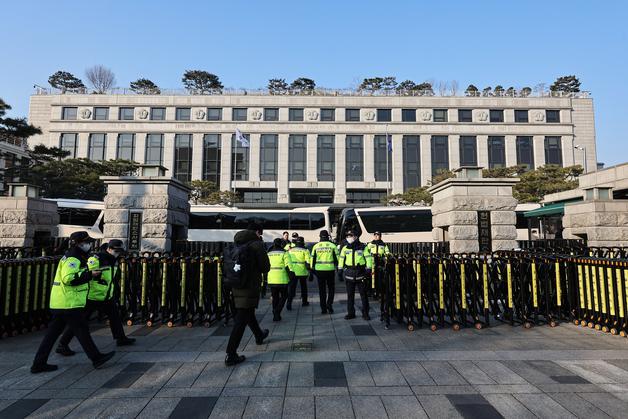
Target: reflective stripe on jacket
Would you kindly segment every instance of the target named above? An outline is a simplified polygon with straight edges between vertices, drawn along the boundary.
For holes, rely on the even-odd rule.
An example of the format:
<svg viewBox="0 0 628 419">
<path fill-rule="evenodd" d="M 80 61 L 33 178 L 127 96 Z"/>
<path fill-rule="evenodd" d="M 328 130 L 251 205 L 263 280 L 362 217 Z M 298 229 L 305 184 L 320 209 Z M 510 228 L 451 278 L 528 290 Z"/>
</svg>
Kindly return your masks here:
<svg viewBox="0 0 628 419">
<path fill-rule="evenodd" d="M 321 241 L 313 246 L 311 254 L 311 262 L 315 271 L 335 271 L 339 258 L 338 249 L 331 241 Z"/>
</svg>

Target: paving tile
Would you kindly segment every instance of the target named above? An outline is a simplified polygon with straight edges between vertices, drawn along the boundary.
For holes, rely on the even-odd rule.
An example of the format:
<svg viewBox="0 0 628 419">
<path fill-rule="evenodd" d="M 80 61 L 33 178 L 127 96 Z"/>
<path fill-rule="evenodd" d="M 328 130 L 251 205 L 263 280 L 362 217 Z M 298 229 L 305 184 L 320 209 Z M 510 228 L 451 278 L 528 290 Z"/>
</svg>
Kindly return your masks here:
<svg viewBox="0 0 628 419">
<path fill-rule="evenodd" d="M 27 416 L 38 409 L 49 401 L 48 399 L 21 399 L 23 400 L 18 400 L 9 405 L 0 411 L 0 416 L 4 419 L 12 419 L 23 418 Z"/>
<path fill-rule="evenodd" d="M 485 394 L 484 397 L 505 419 L 530 419 L 537 417 L 531 412 L 511 394 Z"/>
<path fill-rule="evenodd" d="M 353 411 L 351 400 L 350 396 L 316 396 L 315 401 L 315 406 L 316 418 L 326 419 L 334 417 L 333 418 L 351 419 L 355 417 Z"/>
<path fill-rule="evenodd" d="M 170 378 L 164 387 L 191 387 L 198 377 L 206 365 L 202 363 L 183 363 L 177 370 Z"/>
<path fill-rule="evenodd" d="M 59 390 L 61 389 L 52 389 L 40 388 L 25 395 L 24 398 L 49 399 L 85 399 L 90 397 L 97 389 L 78 389 L 70 388 Z"/>
<path fill-rule="evenodd" d="M 314 386 L 319 387 L 340 387 L 347 386 L 347 381 L 343 363 L 341 362 L 316 362 L 313 364 L 314 370 Z"/>
<path fill-rule="evenodd" d="M 221 396 L 227 396 L 231 397 L 240 396 L 244 396 L 248 397 L 253 396 L 272 396 L 283 397 L 285 394 L 285 387 L 225 387 L 221 393 Z"/>
<path fill-rule="evenodd" d="M 474 363 L 489 377 L 498 384 L 526 384 L 525 379 L 520 376 L 505 366 L 505 365 L 498 361 L 475 361 Z"/>
<path fill-rule="evenodd" d="M 370 371 L 366 362 L 345 362 L 344 365 L 345 375 L 349 386 L 375 386 L 375 382 L 372 377 Z"/>
<path fill-rule="evenodd" d="M 475 385 L 473 386 L 479 393 L 484 394 L 504 394 L 527 393 L 541 393 L 542 390 L 530 384 L 495 384 L 491 385 Z"/>
<path fill-rule="evenodd" d="M 99 415 L 99 417 L 106 418 L 135 418 L 144 409 L 151 399 L 149 398 L 126 398 L 121 396 L 115 399 L 115 403 L 110 403 Z"/>
<path fill-rule="evenodd" d="M 257 362 L 244 362 L 234 367 L 232 372 L 226 384 L 227 387 L 249 387 L 253 386 L 258 372 L 260 367 L 261 363 Z"/>
<path fill-rule="evenodd" d="M 384 406 L 380 397 L 376 396 L 352 396 L 351 399 L 355 416 L 357 418 L 385 418 L 388 416 Z"/>
<path fill-rule="evenodd" d="M 575 393 L 554 393 L 548 395 L 553 399 L 573 414 L 581 418 L 592 419 L 598 419 L 609 418 L 609 416 L 594 405 Z"/>
<path fill-rule="evenodd" d="M 474 386 L 468 385 L 440 385 L 436 386 L 413 386 L 411 387 L 413 391 L 416 395 L 435 394 L 473 394 L 478 392 Z"/>
<path fill-rule="evenodd" d="M 226 419 L 241 418 L 245 410 L 248 399 L 247 397 L 220 397 L 216 402 L 209 419 L 219 419 L 217 418 Z"/>
<path fill-rule="evenodd" d="M 408 384 L 397 366 L 394 362 L 367 362 L 368 366 L 376 386 L 404 386 Z"/>
<path fill-rule="evenodd" d="M 213 336 L 230 336 L 232 329 L 232 327 L 229 327 L 219 326 L 210 334 Z"/>
<path fill-rule="evenodd" d="M 628 402 L 624 401 L 609 393 L 578 393 L 578 395 L 592 404 L 613 418 L 617 418 L 626 417 L 628 410 Z"/>
<path fill-rule="evenodd" d="M 502 416 L 482 395 L 476 394 L 468 394 L 466 395 L 448 395 L 447 398 L 464 418 L 475 419 L 475 418 L 480 419 L 480 418 L 493 419 L 502 418 Z"/>
<path fill-rule="evenodd" d="M 164 419 L 168 418 L 179 402 L 180 398 L 153 398 L 143 409 L 138 415 L 138 419 Z"/>
<path fill-rule="evenodd" d="M 135 363 L 131 363 L 125 367 L 116 375 L 102 385 L 103 388 L 128 388 L 155 364 L 153 363 L 142 363 L 139 362 Z"/>
<path fill-rule="evenodd" d="M 73 384 L 80 379 L 94 370 L 93 366 L 90 364 L 80 364 L 76 365 L 73 365 L 66 369 L 60 374 L 51 379 L 38 388 L 41 389 L 65 389 Z"/>
<path fill-rule="evenodd" d="M 405 386 L 401 387 L 399 386 L 369 386 L 365 387 L 349 387 L 349 392 L 352 396 L 354 395 L 375 396 L 383 396 L 400 395 L 409 396 L 414 394 L 410 386 Z"/>
<path fill-rule="evenodd" d="M 462 416 L 445 395 L 419 395 L 417 397 L 420 403 L 428 417 L 437 419 L 444 418 L 462 418 Z"/>
<path fill-rule="evenodd" d="M 112 403 L 110 399 L 103 399 L 91 398 L 85 400 L 73 409 L 65 418 L 70 419 L 74 419 L 95 418 L 99 416 L 103 411 L 109 407 Z"/>
<path fill-rule="evenodd" d="M 355 336 L 377 336 L 376 332 L 370 324 L 365 324 L 367 325 L 351 325 L 351 328 Z"/>
<path fill-rule="evenodd" d="M 341 387 L 287 387 L 285 390 L 285 396 L 332 396 L 349 395 L 348 387 L 345 386 Z"/>
<path fill-rule="evenodd" d="M 514 397 L 536 416 L 542 418 L 554 419 L 555 418 L 571 418 L 575 416 L 546 394 L 515 394 Z"/>
<path fill-rule="evenodd" d="M 287 385 L 290 387 L 310 387 L 314 386 L 314 370 L 313 363 L 293 362 L 290 364 Z"/>
<path fill-rule="evenodd" d="M 208 362 L 205 367 L 196 380 L 193 385 L 193 387 L 223 387 L 226 383 L 233 369 L 225 366 L 224 362 Z"/>
<path fill-rule="evenodd" d="M 283 396 L 281 397 L 252 396 L 249 399 L 242 417 L 245 418 L 280 418 L 283 410 Z"/>
<path fill-rule="evenodd" d="M 315 418 L 315 401 L 314 396 L 304 396 L 300 397 L 294 396 L 289 396 L 284 398 L 283 407 L 283 419 L 311 419 Z"/>
<path fill-rule="evenodd" d="M 628 371 L 610 363 L 600 360 L 592 360 L 590 361 L 582 361 L 577 363 L 576 366 L 606 378 L 606 381 L 612 383 L 628 383 Z M 573 365 L 573 363 L 563 362 L 558 362 L 568 368 Z"/>
<path fill-rule="evenodd" d="M 584 392 L 599 392 L 602 390 L 600 385 L 592 384 L 560 384 L 557 383 L 553 384 L 538 384 L 535 386 L 545 393 L 561 393 Z"/>
<path fill-rule="evenodd" d="M 161 325 L 162 324 L 158 323 L 157 324 L 151 327 L 145 326 L 143 326 L 135 330 L 128 335 L 130 336 L 135 336 L 133 337 L 142 336 L 147 336 L 159 329 Z"/>
<path fill-rule="evenodd" d="M 290 364 L 287 362 L 263 362 L 261 365 L 255 381 L 255 386 L 264 387 L 284 387 L 287 382 L 287 378 Z"/>
<path fill-rule="evenodd" d="M 435 385 L 434 380 L 430 376 L 425 369 L 419 362 L 403 361 L 397 361 L 396 363 L 399 369 L 403 375 L 406 381 L 410 385 Z"/>
<path fill-rule="evenodd" d="M 509 360 L 507 361 L 501 361 L 505 366 L 516 374 L 521 377 L 528 382 L 535 385 L 538 384 L 552 384 L 556 382 L 550 378 L 549 374 L 543 372 L 533 367 L 529 364 L 524 361 L 520 360 Z"/>
<path fill-rule="evenodd" d="M 399 395 L 395 396 L 390 396 L 382 397 L 382 401 L 383 403 L 389 418 L 410 419 L 412 418 L 421 419 L 427 418 L 427 415 L 418 400 L 415 396 L 404 396 Z"/>
<path fill-rule="evenodd" d="M 436 383 L 438 385 L 465 385 L 469 383 L 448 363 L 440 361 L 423 361 L 421 364 Z"/>
<path fill-rule="evenodd" d="M 205 419 L 209 417 L 218 398 L 216 397 L 186 397 L 181 398 L 170 415 L 170 419 Z"/>
<path fill-rule="evenodd" d="M 153 396 L 156 398 L 170 398 L 193 397 L 215 397 L 220 396 L 223 391 L 223 387 L 194 387 L 188 388 L 168 387 L 164 387 Z"/>
<path fill-rule="evenodd" d="M 453 366 L 456 370 L 468 383 L 473 384 L 495 384 L 495 381 L 492 379 L 483 371 L 476 365 L 472 362 L 468 361 L 450 361 L 449 364 Z"/>
</svg>

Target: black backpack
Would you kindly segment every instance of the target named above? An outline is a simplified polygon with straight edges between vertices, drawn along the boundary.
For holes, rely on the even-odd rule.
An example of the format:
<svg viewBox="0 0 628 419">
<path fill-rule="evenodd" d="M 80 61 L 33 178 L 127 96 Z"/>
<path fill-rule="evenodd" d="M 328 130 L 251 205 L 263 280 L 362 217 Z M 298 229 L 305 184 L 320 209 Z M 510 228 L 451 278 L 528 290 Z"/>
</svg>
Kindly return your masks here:
<svg viewBox="0 0 628 419">
<path fill-rule="evenodd" d="M 235 289 L 247 288 L 247 273 L 250 268 L 250 253 L 248 249 L 250 242 L 242 244 L 231 244 L 226 247 L 223 253 L 223 284 L 227 287 Z"/>
</svg>

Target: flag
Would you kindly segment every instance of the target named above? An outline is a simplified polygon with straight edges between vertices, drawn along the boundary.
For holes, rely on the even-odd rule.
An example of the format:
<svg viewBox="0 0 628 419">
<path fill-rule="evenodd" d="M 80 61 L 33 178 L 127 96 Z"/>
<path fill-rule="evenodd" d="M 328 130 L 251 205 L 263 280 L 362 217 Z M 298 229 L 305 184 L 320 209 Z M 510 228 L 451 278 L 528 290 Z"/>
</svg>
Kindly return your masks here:
<svg viewBox="0 0 628 419">
<path fill-rule="evenodd" d="M 242 147 L 247 148 L 248 148 L 250 144 L 248 139 L 242 134 L 240 130 L 236 128 L 235 137 L 237 142 L 238 141 L 241 145 Z"/>
<path fill-rule="evenodd" d="M 387 144 L 388 152 L 391 153 L 392 151 L 392 135 L 387 135 Z"/>
</svg>

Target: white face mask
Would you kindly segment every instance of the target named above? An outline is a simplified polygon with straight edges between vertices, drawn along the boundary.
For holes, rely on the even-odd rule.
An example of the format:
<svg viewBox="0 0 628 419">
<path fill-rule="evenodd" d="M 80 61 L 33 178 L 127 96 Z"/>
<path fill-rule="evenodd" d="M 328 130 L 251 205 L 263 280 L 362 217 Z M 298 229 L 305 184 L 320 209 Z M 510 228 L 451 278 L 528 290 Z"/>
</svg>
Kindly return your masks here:
<svg viewBox="0 0 628 419">
<path fill-rule="evenodd" d="M 91 248 L 91 244 L 89 243 L 83 243 L 79 244 L 79 247 L 82 251 L 88 253 Z"/>
<path fill-rule="evenodd" d="M 355 241 L 355 237 L 347 237 L 346 239 L 349 244 L 351 244 Z"/>
</svg>

